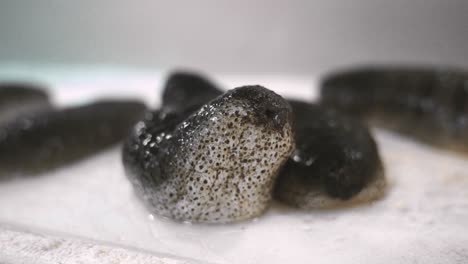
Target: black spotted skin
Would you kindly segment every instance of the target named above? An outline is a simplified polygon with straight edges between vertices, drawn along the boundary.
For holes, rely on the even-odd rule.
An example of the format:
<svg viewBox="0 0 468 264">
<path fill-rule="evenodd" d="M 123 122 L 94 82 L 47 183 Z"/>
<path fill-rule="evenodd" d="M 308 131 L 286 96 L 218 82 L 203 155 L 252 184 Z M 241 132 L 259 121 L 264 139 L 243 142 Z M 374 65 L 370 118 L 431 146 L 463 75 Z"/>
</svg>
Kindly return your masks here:
<svg viewBox="0 0 468 264">
<path fill-rule="evenodd" d="M 357 121 L 347 117 L 335 111 L 321 106 L 294 100 L 290 100 L 295 120 L 295 133 L 296 148 L 292 155 L 283 168 L 277 181 L 274 195 L 277 200 L 295 207 L 307 209 L 326 208 L 346 205 L 351 203 L 364 202 L 376 199 L 383 194 L 385 186 L 385 179 L 383 175 L 383 169 L 376 144 L 367 128 Z"/>
<path fill-rule="evenodd" d="M 355 115 L 367 120 L 372 124 L 393 130 L 423 142 L 437 146 L 467 152 L 468 148 L 468 72 L 456 69 L 407 66 L 370 66 L 331 73 L 325 77 L 321 84 L 321 99 L 323 103 Z"/>
<path fill-rule="evenodd" d="M 386 186 L 382 165 L 375 142 L 366 127 L 354 120 L 332 110 L 318 105 L 314 105 L 294 100 L 287 100 L 292 105 L 295 118 L 294 127 L 296 131 L 296 150 L 286 164 L 279 177 L 275 195 L 278 200 L 296 207 L 307 208 L 326 208 L 373 200 L 382 196 Z M 172 95 L 164 97 L 168 102 L 163 101 L 163 110 L 165 105 L 171 105 L 171 111 L 186 109 L 188 105 L 194 105 L 206 103 L 223 92 L 204 76 L 193 73 L 175 73 L 169 79 L 173 83 L 165 86 L 165 95 Z M 196 91 L 200 92 L 198 96 L 188 96 Z M 197 91 L 190 89 L 196 87 Z M 313 164 L 308 164 L 313 160 Z"/>
<path fill-rule="evenodd" d="M 291 110 L 289 104 L 278 95 L 260 86 L 247 86 L 231 90 L 200 108 L 186 118 L 191 111 L 173 113 L 154 112 L 138 123 L 123 150 L 123 161 L 127 175 L 139 196 L 154 214 L 180 221 L 211 223 L 223 223 L 243 220 L 258 216 L 266 210 L 272 197 L 273 184 L 281 167 L 290 155 L 294 147 L 294 143 L 291 119 Z"/>
<path fill-rule="evenodd" d="M 24 114 L 10 121 L 0 125 L 0 176 L 5 179 L 18 175 L 31 175 L 59 167 L 88 156 L 116 143 L 127 137 L 132 127 L 142 116 L 146 108 L 143 103 L 136 101 L 99 101 L 87 105 L 59 110 L 51 110 Z"/>
</svg>

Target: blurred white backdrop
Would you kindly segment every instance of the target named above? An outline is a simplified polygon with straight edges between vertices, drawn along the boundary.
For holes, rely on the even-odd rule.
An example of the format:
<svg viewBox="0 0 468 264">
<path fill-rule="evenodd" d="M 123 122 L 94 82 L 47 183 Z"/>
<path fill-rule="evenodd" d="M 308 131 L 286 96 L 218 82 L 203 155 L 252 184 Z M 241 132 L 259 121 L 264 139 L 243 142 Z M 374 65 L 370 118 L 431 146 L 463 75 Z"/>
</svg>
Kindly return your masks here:
<svg viewBox="0 0 468 264">
<path fill-rule="evenodd" d="M 204 1 L 72 1 L 54 0 L 46 1 L 2 0 L 0 4 L 0 62 L 79 64 L 104 64 L 141 66 L 155 68 L 166 68 L 176 66 L 193 67 L 212 72 L 241 73 L 273 73 L 314 74 L 337 66 L 370 62 L 402 62 L 444 64 L 468 67 L 468 0 L 365 0 L 343 1 L 318 0 L 274 1 L 270 0 Z"/>
</svg>

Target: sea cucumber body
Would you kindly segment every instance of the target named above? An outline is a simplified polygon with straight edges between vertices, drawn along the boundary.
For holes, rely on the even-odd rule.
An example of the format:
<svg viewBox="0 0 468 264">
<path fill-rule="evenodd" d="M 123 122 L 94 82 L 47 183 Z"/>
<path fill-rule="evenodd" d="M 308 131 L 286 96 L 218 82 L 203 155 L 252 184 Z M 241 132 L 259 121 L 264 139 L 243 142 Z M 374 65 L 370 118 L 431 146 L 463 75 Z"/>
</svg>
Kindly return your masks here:
<svg viewBox="0 0 468 264">
<path fill-rule="evenodd" d="M 48 95 L 43 88 L 33 84 L 21 83 L 0 83 L 0 123 L 6 122 L 23 113 L 40 111 L 51 108 L 51 105 L 49 101 Z"/>
<path fill-rule="evenodd" d="M 451 148 L 468 152 L 468 73 L 456 70 L 446 69 L 407 67 L 369 67 L 334 73 L 326 77 L 322 83 L 321 88 L 322 102 L 327 105 L 361 117 L 378 126 L 390 129 L 412 137 L 423 142 L 442 147 Z"/>
<path fill-rule="evenodd" d="M 193 112 L 188 110 L 185 114 L 175 113 L 153 112 L 153 116 L 138 123 L 123 150 L 123 160 L 127 174 L 137 193 L 152 212 L 158 215 L 181 221 L 212 223 L 223 223 L 244 220 L 260 215 L 268 206 L 271 199 L 273 185 L 279 170 L 289 156 L 294 147 L 293 134 L 291 124 L 291 109 L 285 100 L 267 89 L 257 86 L 235 88 Z M 186 113 L 192 113 L 186 118 Z"/>
<path fill-rule="evenodd" d="M 83 106 L 67 108 L 62 110 L 50 110 L 24 114 L 10 121 L 0 125 L 0 175 L 32 174 L 59 167 L 97 152 L 120 141 L 127 136 L 132 126 L 143 114 L 145 107 L 142 103 L 131 101 L 102 101 Z"/>
<path fill-rule="evenodd" d="M 297 207 L 306 209 L 327 208 L 340 206 L 377 199 L 384 193 L 385 183 L 384 173 L 377 146 L 367 128 L 358 121 L 340 114 L 333 110 L 317 105 L 291 100 L 290 103 L 294 112 L 296 135 L 295 133 L 296 149 L 282 170 L 276 184 L 274 197 L 284 203 Z"/>
</svg>

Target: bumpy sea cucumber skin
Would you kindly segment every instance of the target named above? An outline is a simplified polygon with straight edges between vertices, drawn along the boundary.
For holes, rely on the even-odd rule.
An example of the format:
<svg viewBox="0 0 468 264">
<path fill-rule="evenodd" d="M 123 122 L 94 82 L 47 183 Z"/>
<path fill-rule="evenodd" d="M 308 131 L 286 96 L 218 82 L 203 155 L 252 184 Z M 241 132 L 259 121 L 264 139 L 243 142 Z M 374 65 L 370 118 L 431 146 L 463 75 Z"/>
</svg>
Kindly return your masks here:
<svg viewBox="0 0 468 264">
<path fill-rule="evenodd" d="M 292 156 L 283 168 L 277 181 L 274 194 L 275 198 L 280 201 L 298 208 L 309 209 L 339 207 L 357 203 L 370 201 L 381 197 L 384 193 L 386 183 L 383 168 L 376 144 L 367 128 L 355 120 L 341 115 L 334 111 L 321 106 L 298 101 L 290 101 L 295 119 L 295 133 L 296 148 Z"/>
<path fill-rule="evenodd" d="M 311 209 L 343 206 L 370 201 L 379 198 L 384 194 L 386 182 L 382 165 L 376 145 L 368 130 L 359 122 L 319 105 L 314 105 L 294 100 L 289 100 L 295 116 L 296 144 L 296 149 L 284 167 L 277 181 L 275 196 L 278 200 L 296 207 Z M 178 111 L 186 109 L 188 105 L 195 105 L 208 102 L 223 92 L 204 76 L 186 72 L 176 72 L 168 80 L 172 81 L 166 85 L 164 93 L 169 101 L 162 106 L 171 105 L 170 111 Z M 199 94 L 195 96 L 190 96 L 195 86 Z"/>
<path fill-rule="evenodd" d="M 181 221 L 213 223 L 223 223 L 243 220 L 258 216 L 267 208 L 271 199 L 273 185 L 279 170 L 290 155 L 294 147 L 293 133 L 291 123 L 291 110 L 289 104 L 278 95 L 260 86 L 248 86 L 232 90 L 210 102 L 185 119 L 185 114 L 156 112 L 137 124 L 123 151 L 123 159 L 127 174 L 136 191 L 152 212 L 158 215 Z"/>
<path fill-rule="evenodd" d="M 9 176 L 34 174 L 56 168 L 85 157 L 121 141 L 128 135 L 133 125 L 140 119 L 146 108 L 142 103 L 135 101 L 101 101 L 84 106 L 67 108 L 62 110 L 53 110 L 24 114 L 10 121 L 0 125 L 0 174 L 4 179 Z"/>
<path fill-rule="evenodd" d="M 198 73 L 183 71 L 174 71 L 167 79 L 163 90 L 162 99 L 162 109 L 167 112 L 178 111 L 196 106 L 198 107 L 223 94 L 222 90 L 218 88 L 216 84 L 203 75 Z"/>
<path fill-rule="evenodd" d="M 333 73 L 324 78 L 321 85 L 322 102 L 328 105 L 369 120 L 373 124 L 408 135 L 423 142 L 442 147 L 468 152 L 468 73 L 454 69 L 442 69 L 426 67 L 384 67 L 372 66 Z"/>
<path fill-rule="evenodd" d="M 40 111 L 51 107 L 48 96 L 44 88 L 34 84 L 14 82 L 4 82 L 0 84 L 0 123 L 10 120 L 23 113 Z"/>
</svg>

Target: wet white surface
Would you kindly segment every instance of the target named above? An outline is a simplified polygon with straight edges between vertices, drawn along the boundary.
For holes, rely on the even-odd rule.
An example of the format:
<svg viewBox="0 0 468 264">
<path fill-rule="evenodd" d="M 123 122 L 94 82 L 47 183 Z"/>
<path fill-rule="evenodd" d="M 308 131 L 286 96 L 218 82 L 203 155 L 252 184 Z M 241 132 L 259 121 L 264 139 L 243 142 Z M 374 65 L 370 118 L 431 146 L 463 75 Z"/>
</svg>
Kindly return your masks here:
<svg viewBox="0 0 468 264">
<path fill-rule="evenodd" d="M 385 131 L 374 131 L 380 148 L 390 185 L 388 193 L 384 199 L 369 205 L 341 210 L 301 212 L 275 204 L 265 215 L 253 221 L 220 226 L 181 224 L 151 216 L 135 197 L 124 174 L 120 160 L 119 146 L 69 167 L 31 178 L 0 182 L 0 223 L 23 226 L 39 231 L 45 229 L 60 233 L 151 251 L 218 263 L 468 263 L 468 157 L 418 144 L 410 140 Z M 148 103 L 157 104 L 159 95 L 157 90 L 162 74 L 140 71 L 114 71 L 108 70 L 75 72 L 68 70 L 58 74 L 53 70 L 21 69 L 15 71 L 0 67 L 0 78 L 15 76 L 32 76 L 54 85 L 58 92 L 54 98 L 60 105 L 82 101 L 76 95 L 81 94 L 88 98 L 103 94 L 118 94 L 128 87 L 136 87 L 133 96 L 146 98 Z M 295 97 L 313 98 L 314 92 L 309 88 L 313 82 L 309 79 L 292 77 L 254 77 L 229 76 L 216 78 L 228 87 L 243 84 L 260 83 L 285 95 L 290 94 Z"/>
<path fill-rule="evenodd" d="M 5 264 L 30 264 L 73 263 L 100 264 L 130 263 L 133 264 L 193 264 L 200 263 L 191 259 L 187 259 L 161 254 L 155 255 L 141 250 L 124 248 L 107 243 L 97 243 L 85 239 L 73 238 L 69 236 L 45 235 L 43 231 L 29 232 L 28 228 L 22 227 L 20 230 L 16 227 L 4 224 L 0 226 L 0 263 Z"/>
</svg>

